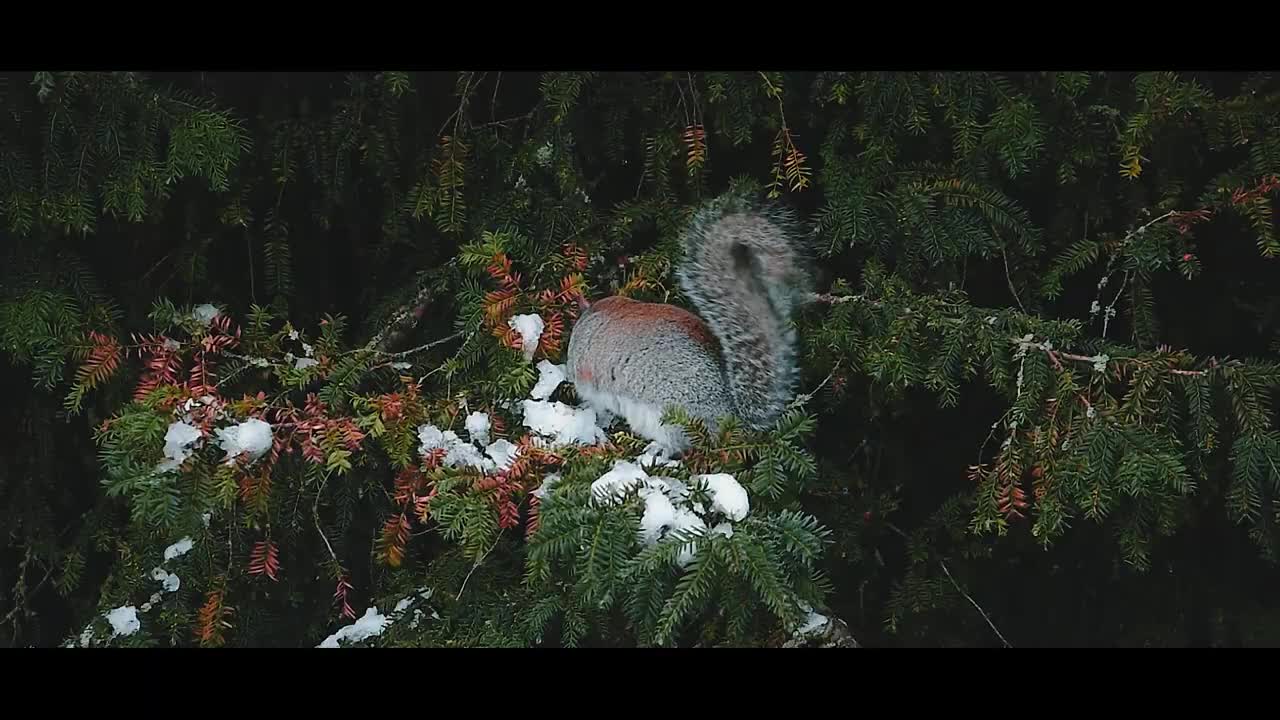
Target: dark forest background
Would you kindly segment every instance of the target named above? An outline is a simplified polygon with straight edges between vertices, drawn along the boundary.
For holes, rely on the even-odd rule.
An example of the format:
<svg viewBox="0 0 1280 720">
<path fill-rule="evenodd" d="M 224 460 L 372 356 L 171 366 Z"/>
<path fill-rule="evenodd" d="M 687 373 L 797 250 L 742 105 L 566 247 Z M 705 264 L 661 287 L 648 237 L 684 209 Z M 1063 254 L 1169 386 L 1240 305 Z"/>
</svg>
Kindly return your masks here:
<svg viewBox="0 0 1280 720">
<path fill-rule="evenodd" d="M 372 419 L 366 400 L 405 390 L 397 375 L 419 376 L 424 418 L 455 418 L 446 405 L 460 394 L 500 415 L 498 399 L 524 397 L 537 374 L 502 329 L 511 313 L 563 307 L 532 299 L 535 291 L 580 281 L 591 298 L 611 292 L 681 303 L 670 272 L 689 210 L 733 187 L 789 205 L 808 227 L 826 299 L 799 317 L 810 428 L 798 442 L 808 460 L 776 461 L 788 490 L 759 507 L 810 514 L 827 532 L 815 570 L 828 586 L 822 604 L 869 646 L 1109 646 L 1269 646 L 1280 642 L 1280 577 L 1276 565 L 1280 448 L 1270 396 L 1280 378 L 1280 274 L 1272 210 L 1280 184 L 1280 84 L 1271 73 L 965 72 L 383 72 L 283 73 L 8 72 L 0 78 L 0 537 L 0 645 L 49 647 L 76 637 L 111 608 L 148 599 L 147 573 L 174 538 L 191 534 L 231 553 L 194 552 L 179 589 L 136 644 L 313 645 L 374 603 L 382 607 L 425 583 L 441 588 L 435 628 L 382 636 L 387 644 L 637 644 L 645 623 L 588 607 L 604 580 L 572 558 L 542 560 L 527 495 L 539 482 L 509 478 L 520 531 L 451 476 L 422 474 L 452 500 L 445 515 L 400 532 L 396 483 L 420 482 L 394 442 L 353 453 L 350 471 L 282 460 L 267 475 L 220 476 L 215 458 L 160 499 L 136 477 L 160 456 L 164 387 L 194 388 L 188 375 L 156 381 L 160 395 L 143 400 L 148 354 L 123 348 L 151 332 L 177 338 L 183 311 L 212 302 L 245 331 L 260 324 L 259 350 L 283 356 L 295 328 L 332 356 L 313 376 L 219 364 L 219 377 L 237 373 L 227 399 L 265 395 L 303 407 L 307 392 L 321 393 L 331 421 Z M 776 640 L 770 593 L 751 572 L 722 590 L 756 622 L 744 645 Z M 722 641 L 713 616 L 690 612 L 680 644 Z M 504 305 L 500 255 L 531 292 Z M 760 484 L 777 454 L 763 449 L 736 468 Z M 558 362 L 572 325 L 568 314 L 541 354 Z M 546 561 L 563 584 L 539 586 L 525 571 Z M 492 620 L 535 629 L 517 638 L 492 634 Z M 287 531 L 289 513 L 315 502 L 316 517 Z M 779 558 L 783 585 L 810 572 Z M 399 358 L 414 369 L 390 368 L 379 357 L 432 345 Z"/>
</svg>

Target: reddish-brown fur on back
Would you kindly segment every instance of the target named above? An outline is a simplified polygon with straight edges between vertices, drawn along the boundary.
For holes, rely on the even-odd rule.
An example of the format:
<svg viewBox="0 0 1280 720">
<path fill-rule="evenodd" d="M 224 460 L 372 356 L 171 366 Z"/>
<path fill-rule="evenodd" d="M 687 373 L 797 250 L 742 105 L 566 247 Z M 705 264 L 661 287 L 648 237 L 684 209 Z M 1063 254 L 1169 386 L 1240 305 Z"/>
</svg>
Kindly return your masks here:
<svg viewBox="0 0 1280 720">
<path fill-rule="evenodd" d="M 609 316 L 612 321 L 635 327 L 630 329 L 640 329 L 650 327 L 655 323 L 669 323 L 675 325 L 685 332 L 689 338 L 711 351 L 717 347 L 717 342 L 706 324 L 696 315 L 678 306 L 643 302 L 620 296 L 611 296 L 592 303 L 592 310 Z"/>
</svg>

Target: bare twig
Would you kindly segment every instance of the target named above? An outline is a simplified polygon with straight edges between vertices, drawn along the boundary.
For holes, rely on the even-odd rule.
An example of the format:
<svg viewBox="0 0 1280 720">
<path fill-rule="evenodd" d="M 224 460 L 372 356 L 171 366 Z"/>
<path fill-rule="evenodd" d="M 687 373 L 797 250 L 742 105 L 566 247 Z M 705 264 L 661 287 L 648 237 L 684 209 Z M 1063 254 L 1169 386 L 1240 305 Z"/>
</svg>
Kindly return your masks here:
<svg viewBox="0 0 1280 720">
<path fill-rule="evenodd" d="M 1161 215 L 1128 233 L 1124 237 L 1116 247 L 1114 252 L 1110 255 L 1104 275 L 1100 280 L 1097 288 L 1098 292 L 1091 307 L 1095 306 L 1100 308 L 1100 303 L 1102 291 L 1110 279 L 1121 250 L 1136 236 L 1145 233 L 1147 229 L 1177 214 L 1177 211 L 1169 211 Z M 1114 307 L 1115 301 L 1114 299 L 1110 307 Z M 1104 338 L 1106 331 L 1104 318 Z M 1086 217 L 1086 236 L 1087 234 L 1087 215 Z M 1116 298 L 1118 300 L 1120 292 L 1118 292 Z"/>
<path fill-rule="evenodd" d="M 481 557 L 477 559 L 473 566 L 465 578 L 454 601 L 460 600 L 465 588 L 471 577 L 487 557 L 496 547 L 499 542 L 504 531 L 500 531 L 491 546 Z"/>
<path fill-rule="evenodd" d="M 862 301 L 866 299 L 859 295 L 849 295 L 839 296 L 826 293 L 819 294 L 815 293 L 810 296 L 811 301 L 834 305 L 842 304 L 853 301 Z"/>
<path fill-rule="evenodd" d="M 952 575 L 944 560 L 937 558 L 939 564 L 951 583 L 960 594 L 965 597 L 982 616 L 988 625 L 1001 641 L 1005 648 L 1013 647 L 998 629 L 985 611 L 958 583 Z M 892 523 L 886 523 L 885 526 L 905 540 L 909 537 L 905 532 Z"/>
<path fill-rule="evenodd" d="M 831 381 L 840 366 L 840 361 L 837 361 L 828 375 L 818 386 L 808 393 L 799 394 L 791 404 L 792 409 L 802 406 L 811 400 L 817 395 L 817 393 Z"/>
<path fill-rule="evenodd" d="M 15 594 L 19 599 L 9 613 L 0 621 L 0 625 L 8 624 L 20 611 L 27 609 L 26 599 L 30 595 L 35 595 L 42 588 L 54 571 L 56 566 L 51 563 L 43 578 L 29 592 L 25 587 L 26 568 L 33 556 L 29 547 L 26 556 L 22 564 L 22 573 L 15 587 Z"/>
<path fill-rule="evenodd" d="M 341 564 L 328 539 L 321 525 L 320 518 L 318 511 L 318 504 L 324 488 L 327 483 L 327 474 L 323 478 L 317 491 L 315 500 L 313 504 L 313 515 L 315 526 L 326 546 L 333 561 L 340 566 Z"/>
<path fill-rule="evenodd" d="M 454 135 L 457 136 L 460 132 L 469 102 L 473 87 L 473 80 L 476 88 L 488 73 L 482 73 L 479 79 L 475 79 L 475 73 L 471 71 L 465 72 L 466 78 L 458 108 L 445 121 L 436 135 L 442 136 L 450 123 L 454 122 Z"/>
<path fill-rule="evenodd" d="M 690 72 L 686 72 L 686 76 L 688 80 L 694 115 L 694 122 L 699 125 L 703 125 L 700 104 L 700 99 L 697 92 L 695 80 Z"/>
<path fill-rule="evenodd" d="M 432 293 L 432 288 L 428 285 L 423 285 L 411 300 L 398 308 L 386 325 L 366 344 L 365 349 L 384 351 L 392 344 L 399 334 L 413 327 L 425 312 L 425 307 Z"/>
<path fill-rule="evenodd" d="M 1003 261 L 1008 286 L 1012 294 L 1020 309 L 1025 313 L 1026 309 L 1022 302 L 1011 277 L 1011 273 L 1006 252 L 1002 249 L 1001 253 Z"/>
<path fill-rule="evenodd" d="M 1005 648 L 1009 648 L 1013 647 L 994 624 L 983 608 L 966 592 L 965 592 L 955 580 L 945 562 L 939 559 L 939 563 L 944 572 L 958 592 L 966 598 L 975 609 L 977 609 L 989 626 L 1000 639 Z"/>
<path fill-rule="evenodd" d="M 491 122 L 496 118 L 496 104 L 499 91 L 502 73 L 501 70 L 496 74 L 494 91 L 491 100 Z"/>
<path fill-rule="evenodd" d="M 395 352 L 387 352 L 375 349 L 370 349 L 370 351 L 380 356 L 388 358 L 402 358 L 431 348 L 462 337 L 463 332 L 459 331 L 445 337 L 406 350 Z"/>
</svg>

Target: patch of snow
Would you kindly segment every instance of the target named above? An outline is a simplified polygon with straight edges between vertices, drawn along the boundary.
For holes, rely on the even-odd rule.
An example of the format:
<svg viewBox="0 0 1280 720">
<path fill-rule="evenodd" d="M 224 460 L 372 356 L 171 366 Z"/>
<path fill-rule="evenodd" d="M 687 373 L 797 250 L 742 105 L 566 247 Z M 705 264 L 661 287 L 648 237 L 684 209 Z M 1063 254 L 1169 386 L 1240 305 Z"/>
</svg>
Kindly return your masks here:
<svg viewBox="0 0 1280 720">
<path fill-rule="evenodd" d="M 811 634 L 825 629 L 830 624 L 830 619 L 826 616 L 811 610 L 810 610 L 805 624 L 796 630 L 796 636 L 802 636 Z"/>
<path fill-rule="evenodd" d="M 207 326 L 222 313 L 216 306 L 208 303 L 204 303 L 194 308 L 192 315 L 193 319 L 202 324 Z"/>
<path fill-rule="evenodd" d="M 486 448 L 486 453 L 498 469 L 505 470 L 511 467 L 517 457 L 519 450 L 518 446 L 504 439 L 500 439 L 495 441 Z"/>
<path fill-rule="evenodd" d="M 484 445 L 488 443 L 488 435 L 491 429 L 491 421 L 489 415 L 485 413 L 477 411 L 468 415 L 465 421 L 465 427 L 472 441 L 479 445 Z"/>
<path fill-rule="evenodd" d="M 523 424 L 535 433 L 550 438 L 553 443 L 562 445 L 575 444 L 585 445 L 593 444 L 605 438 L 605 433 L 597 424 L 596 411 L 592 408 L 574 408 L 559 402 L 552 402 L 537 400 L 523 400 Z"/>
<path fill-rule="evenodd" d="M 106 618 L 113 628 L 113 637 L 131 635 L 140 629 L 140 622 L 137 616 L 137 608 L 133 606 L 120 606 L 106 613 Z"/>
<path fill-rule="evenodd" d="M 645 449 L 639 457 L 638 455 L 635 459 L 641 466 L 651 468 L 660 465 L 664 467 L 677 467 L 681 464 L 679 460 L 669 459 L 669 455 L 672 451 L 670 448 L 656 441 L 652 441 Z"/>
<path fill-rule="evenodd" d="M 676 514 L 676 509 L 667 496 L 657 489 L 645 488 L 640 493 L 645 502 L 645 509 L 640 524 L 640 531 L 641 541 L 648 546 L 657 542 L 664 530 L 674 525 Z"/>
<path fill-rule="evenodd" d="M 229 463 L 242 454 L 247 454 L 251 460 L 256 460 L 264 455 L 272 446 L 272 428 L 270 424 L 257 418 L 253 418 L 228 428 L 220 428 L 216 431 L 221 439 L 221 447 L 227 454 L 226 461 Z"/>
<path fill-rule="evenodd" d="M 191 448 L 204 434 L 200 429 L 181 421 L 176 421 L 169 426 L 165 436 L 165 443 L 163 451 L 166 459 L 157 466 L 158 472 L 165 472 L 178 469 L 193 452 Z"/>
<path fill-rule="evenodd" d="M 164 551 L 163 557 L 166 562 L 182 556 L 189 552 L 193 547 L 193 540 L 189 537 L 184 537 L 177 542 L 167 547 Z M 208 524 L 209 513 L 205 513 L 205 524 Z"/>
<path fill-rule="evenodd" d="M 545 321 L 537 314 L 514 315 L 507 323 L 521 335 L 523 353 L 527 361 L 531 360 L 537 348 L 542 333 L 545 327 Z"/>
<path fill-rule="evenodd" d="M 350 645 L 381 634 L 389 622 L 387 617 L 380 614 L 375 606 L 367 609 L 366 613 L 350 625 L 344 627 L 328 637 L 316 647 L 321 648 L 337 648 L 343 643 Z"/>
<path fill-rule="evenodd" d="M 733 532 L 732 524 L 727 523 L 722 523 L 712 528 L 709 534 L 712 535 L 719 535 L 732 538 Z"/>
<path fill-rule="evenodd" d="M 616 460 L 612 469 L 593 482 L 591 488 L 592 496 L 599 502 L 607 502 L 615 500 L 630 489 L 639 485 L 645 484 L 649 477 L 643 469 L 633 463 L 621 460 Z"/>
<path fill-rule="evenodd" d="M 551 491 L 555 484 L 563 478 L 557 473 L 553 473 L 545 476 L 542 483 L 532 494 L 542 502 Z"/>
<path fill-rule="evenodd" d="M 712 510 L 720 512 L 734 521 L 744 520 L 749 512 L 749 499 L 745 490 L 732 475 L 720 473 L 719 474 L 699 475 L 690 479 L 695 483 L 701 481 L 705 482 L 712 499 Z"/>
<path fill-rule="evenodd" d="M 567 372 L 566 366 L 554 364 L 544 359 L 536 366 L 540 373 L 539 379 L 530 392 L 530 397 L 536 400 L 545 400 L 565 381 Z"/>
</svg>

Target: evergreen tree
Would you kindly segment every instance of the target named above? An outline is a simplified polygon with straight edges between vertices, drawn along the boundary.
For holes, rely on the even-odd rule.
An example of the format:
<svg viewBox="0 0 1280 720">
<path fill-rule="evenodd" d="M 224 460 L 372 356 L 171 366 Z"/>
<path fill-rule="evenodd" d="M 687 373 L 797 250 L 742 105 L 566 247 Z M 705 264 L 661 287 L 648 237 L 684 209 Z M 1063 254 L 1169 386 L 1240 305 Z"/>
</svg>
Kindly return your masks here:
<svg viewBox="0 0 1280 720">
<path fill-rule="evenodd" d="M 1216 550 L 1276 578 L 1280 440 L 1269 395 L 1280 380 L 1273 207 L 1280 181 L 1280 88 L 1268 73 L 1241 77 L 1174 73 L 386 73 L 311 76 L 44 72 L 0 76 L 0 357 L 10 370 L 5 426 L 19 450 L 0 468 L 10 642 L 83 645 L 783 645 L 846 621 L 862 643 L 1055 643 L 1014 618 L 1008 585 L 1044 559 L 1155 588 L 1159 566 L 1193 563 L 1183 544 L 1212 530 Z M 676 464 L 657 456 L 622 423 L 588 414 L 560 373 L 580 294 L 685 303 L 673 280 L 683 226 L 697 205 L 732 188 L 790 203 L 811 221 L 823 291 L 798 321 L 806 392 L 769 432 L 707 427 L 674 413 L 695 444 Z"/>
</svg>

